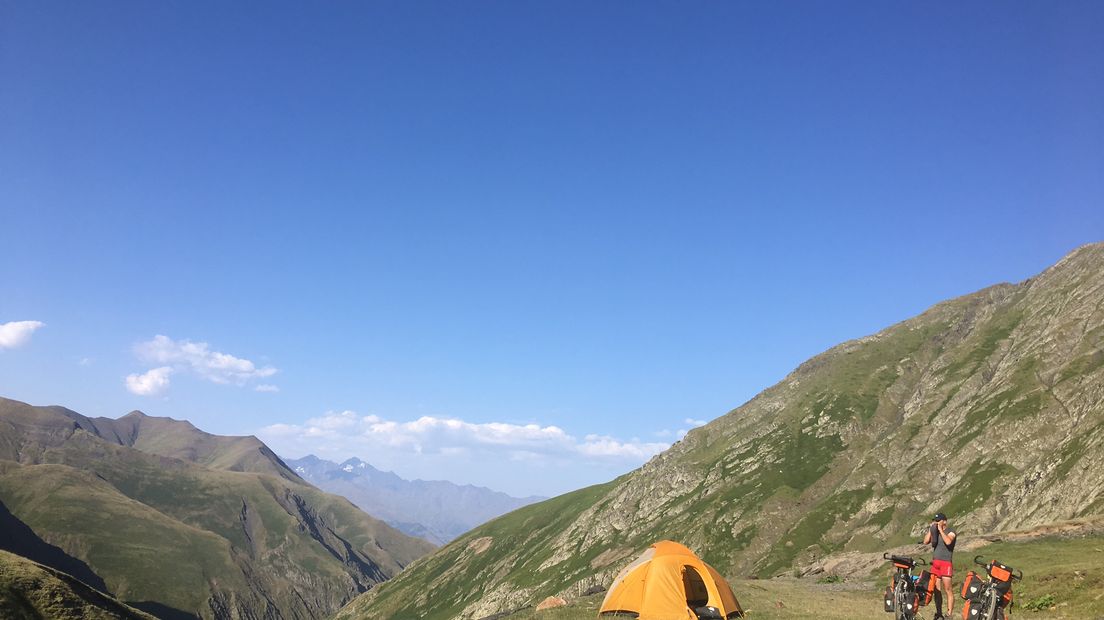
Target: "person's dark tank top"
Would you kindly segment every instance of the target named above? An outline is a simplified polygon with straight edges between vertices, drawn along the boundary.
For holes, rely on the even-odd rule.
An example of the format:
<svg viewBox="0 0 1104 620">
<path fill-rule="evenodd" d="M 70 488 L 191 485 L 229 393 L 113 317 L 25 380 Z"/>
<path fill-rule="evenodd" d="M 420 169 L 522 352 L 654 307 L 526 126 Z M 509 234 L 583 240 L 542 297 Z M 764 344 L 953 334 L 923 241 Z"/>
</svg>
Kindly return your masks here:
<svg viewBox="0 0 1104 620">
<path fill-rule="evenodd" d="M 931 536 L 931 542 L 933 549 L 933 560 L 952 561 L 952 556 L 957 539 L 957 536 L 952 540 L 949 546 L 945 544 L 936 525 L 930 526 Z M 953 529 L 948 528 L 944 531 L 949 535 L 955 533 Z"/>
</svg>

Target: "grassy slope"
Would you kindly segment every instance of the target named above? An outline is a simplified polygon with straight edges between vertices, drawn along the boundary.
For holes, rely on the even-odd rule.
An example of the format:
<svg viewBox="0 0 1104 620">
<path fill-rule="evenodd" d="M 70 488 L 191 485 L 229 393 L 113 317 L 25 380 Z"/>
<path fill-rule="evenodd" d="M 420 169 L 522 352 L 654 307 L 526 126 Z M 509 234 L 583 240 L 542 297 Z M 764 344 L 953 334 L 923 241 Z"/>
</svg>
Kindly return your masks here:
<svg viewBox="0 0 1104 620">
<path fill-rule="evenodd" d="M 549 547 L 538 542 L 565 528 L 572 518 L 607 492 L 612 483 L 581 489 L 538 504 L 524 507 L 481 526 L 475 534 L 470 533 L 456 540 L 438 552 L 417 562 L 408 579 L 384 583 L 377 590 L 387 594 L 382 605 L 368 610 L 368 598 L 361 599 L 341 611 L 337 617 L 350 620 L 363 617 L 416 618 L 423 620 L 446 620 L 477 600 L 494 594 L 472 586 L 481 582 L 487 574 L 506 576 L 514 583 L 530 588 L 544 577 L 540 567 L 550 554 Z M 584 554 L 577 559 L 575 570 L 586 569 L 591 558 Z M 428 612 L 424 608 L 430 595 L 436 603 Z"/>
<path fill-rule="evenodd" d="M 259 616 L 278 607 L 285 615 L 322 616 L 355 594 L 391 576 L 433 548 L 426 542 L 408 537 L 363 513 L 344 499 L 324 493 L 294 477 L 212 469 L 174 458 L 156 456 L 114 443 L 58 419 L 48 408 L 37 409 L 8 400 L 0 422 L 16 425 L 0 436 L 31 441 L 14 453 L 34 456 L 32 465 L 0 460 L 0 495 L 10 510 L 44 539 L 86 562 L 117 596 L 138 605 L 152 602 L 190 614 L 213 615 L 212 602 L 224 609 L 251 610 Z M 217 451 L 206 450 L 206 455 L 217 457 Z"/>
<path fill-rule="evenodd" d="M 245 585 L 230 559 L 229 543 L 216 535 L 177 521 L 140 502 L 128 498 L 94 474 L 62 465 L 17 466 L 10 463 L 0 467 L 0 492 L 11 509 L 39 535 L 87 562 L 119 598 L 135 602 L 157 601 L 176 609 L 195 613 L 205 607 L 208 594 L 207 574 L 223 576 L 225 589 L 241 588 Z M 84 532 L 96 532 L 94 537 Z"/>
<path fill-rule="evenodd" d="M 1104 616 L 1104 536 L 1082 538 L 1048 538 L 1026 542 L 993 543 L 970 553 L 957 553 L 955 586 L 959 589 L 971 558 L 976 554 L 997 559 L 1016 568 L 1024 567 L 1025 580 L 1015 586 L 1016 603 L 1011 616 L 1051 620 L 1098 619 Z M 811 579 L 782 578 L 762 580 L 734 579 L 731 585 L 752 619 L 774 620 L 818 618 L 828 620 L 884 620 L 893 616 L 881 610 L 880 592 L 884 575 L 880 570 L 876 580 L 833 584 L 818 583 Z M 604 594 L 572 599 L 568 607 L 538 612 L 531 608 L 507 616 L 505 620 L 594 620 Z M 1047 595 L 1053 597 L 1053 605 L 1037 610 L 1026 610 L 1025 605 Z M 934 616 L 934 607 L 927 607 L 922 615 L 927 618 Z M 962 601 L 956 598 L 956 619 Z"/>
<path fill-rule="evenodd" d="M 152 616 L 131 608 L 69 576 L 16 555 L 0 551 L 0 613 L 5 620 L 154 620 Z"/>
<path fill-rule="evenodd" d="M 203 613 L 212 590 L 246 593 L 262 590 L 278 602 L 301 596 L 321 605 L 324 599 L 341 600 L 395 573 L 427 550 L 429 544 L 413 543 L 389 528 L 381 528 L 348 502 L 274 476 L 208 470 L 196 467 L 162 468 L 157 461 L 123 448 L 105 447 L 87 436 L 91 451 L 82 452 L 69 447 L 64 456 L 68 465 L 43 464 L 10 467 L 0 481 L 0 490 L 10 508 L 42 537 L 84 559 L 119 597 L 132 601 L 155 601 L 189 613 Z M 299 497 L 333 533 L 321 532 L 331 549 L 301 531 L 302 517 L 293 513 Z M 354 561 L 353 551 L 378 565 L 367 570 L 376 572 L 356 582 L 343 562 Z M 289 575 L 307 591 L 297 595 L 290 592 Z M 250 528 L 242 521 L 243 508 L 249 515 Z M 102 459 L 101 449 L 115 454 Z M 257 574 L 242 569 L 247 562 Z M 330 549 L 344 556 L 339 562 Z"/>
</svg>

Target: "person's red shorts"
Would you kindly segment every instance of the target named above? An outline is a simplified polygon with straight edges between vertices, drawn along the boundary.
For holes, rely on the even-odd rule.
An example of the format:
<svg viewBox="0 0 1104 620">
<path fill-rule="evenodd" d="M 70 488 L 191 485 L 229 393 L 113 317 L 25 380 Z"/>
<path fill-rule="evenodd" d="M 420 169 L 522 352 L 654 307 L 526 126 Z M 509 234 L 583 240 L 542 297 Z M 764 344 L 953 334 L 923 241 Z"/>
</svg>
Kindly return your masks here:
<svg viewBox="0 0 1104 620">
<path fill-rule="evenodd" d="M 933 559 L 930 566 L 932 574 L 938 577 L 952 577 L 952 563 L 944 560 Z"/>
</svg>

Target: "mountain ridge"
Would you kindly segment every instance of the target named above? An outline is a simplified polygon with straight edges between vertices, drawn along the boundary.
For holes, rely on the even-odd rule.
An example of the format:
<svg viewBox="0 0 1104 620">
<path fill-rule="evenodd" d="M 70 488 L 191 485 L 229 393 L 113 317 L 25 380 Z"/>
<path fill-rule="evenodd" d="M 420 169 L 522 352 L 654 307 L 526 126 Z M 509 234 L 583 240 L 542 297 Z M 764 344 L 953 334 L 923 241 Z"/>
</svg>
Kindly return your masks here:
<svg viewBox="0 0 1104 620">
<path fill-rule="evenodd" d="M 1104 513 L 1104 260 L 1104 243 L 1082 246 L 1036 276 L 1015 284 L 1004 283 L 934 305 L 924 312 L 872 334 L 836 345 L 800 364 L 783 379 L 730 412 L 693 431 L 640 468 L 612 481 L 522 508 L 478 528 L 420 561 L 414 568 L 348 606 L 338 617 L 476 618 L 532 604 L 547 595 L 577 593 L 593 585 L 605 585 L 622 564 L 656 539 L 671 538 L 684 542 L 724 574 L 772 576 L 844 551 L 870 552 L 912 542 L 936 510 L 948 512 L 962 533 L 1010 529 Z"/>
<path fill-rule="evenodd" d="M 212 436 L 178 420 L 132 415 L 117 420 L 86 417 L 63 407 L 38 407 L 0 397 L 0 503 L 47 545 L 88 566 L 113 595 L 140 609 L 170 618 L 324 618 L 349 598 L 386 580 L 432 548 L 429 543 L 408 537 L 364 513 L 343 498 L 325 494 L 299 478 L 257 439 Z"/>
</svg>

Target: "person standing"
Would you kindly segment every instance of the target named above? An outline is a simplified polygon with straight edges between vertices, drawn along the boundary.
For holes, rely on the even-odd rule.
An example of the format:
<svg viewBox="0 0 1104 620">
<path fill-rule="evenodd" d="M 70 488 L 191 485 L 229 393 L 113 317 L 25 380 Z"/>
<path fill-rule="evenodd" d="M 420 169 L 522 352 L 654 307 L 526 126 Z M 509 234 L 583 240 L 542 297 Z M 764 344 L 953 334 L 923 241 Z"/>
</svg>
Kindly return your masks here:
<svg viewBox="0 0 1104 620">
<path fill-rule="evenodd" d="M 953 614 L 954 597 L 952 583 L 953 565 L 953 552 L 957 537 L 955 531 L 949 527 L 947 516 L 941 512 L 935 515 L 924 538 L 923 544 L 930 544 L 933 549 L 931 571 L 937 578 L 937 596 L 946 602 L 947 609 L 945 617 L 942 612 L 940 601 L 936 600 L 936 615 L 934 619 L 951 618 Z"/>
</svg>

